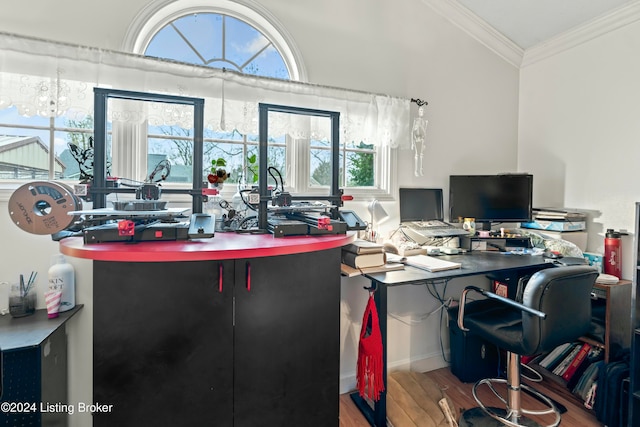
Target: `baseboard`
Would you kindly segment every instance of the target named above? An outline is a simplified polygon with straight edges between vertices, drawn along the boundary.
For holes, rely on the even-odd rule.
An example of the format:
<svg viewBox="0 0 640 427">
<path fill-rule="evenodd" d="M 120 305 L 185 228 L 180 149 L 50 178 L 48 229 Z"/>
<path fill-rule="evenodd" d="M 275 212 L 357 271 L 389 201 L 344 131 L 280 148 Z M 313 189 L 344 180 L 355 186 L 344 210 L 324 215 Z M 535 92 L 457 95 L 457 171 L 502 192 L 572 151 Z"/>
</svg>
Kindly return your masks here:
<svg viewBox="0 0 640 427">
<path fill-rule="evenodd" d="M 418 372 L 426 372 L 450 366 L 448 362 L 444 360 L 442 354 L 438 352 L 432 354 L 419 356 L 414 358 L 392 362 L 388 364 L 388 372 L 406 370 Z M 356 371 L 354 370 L 345 375 L 341 375 L 340 382 L 340 394 L 348 393 L 356 389 Z M 449 358 L 448 352 L 446 357 Z"/>
</svg>

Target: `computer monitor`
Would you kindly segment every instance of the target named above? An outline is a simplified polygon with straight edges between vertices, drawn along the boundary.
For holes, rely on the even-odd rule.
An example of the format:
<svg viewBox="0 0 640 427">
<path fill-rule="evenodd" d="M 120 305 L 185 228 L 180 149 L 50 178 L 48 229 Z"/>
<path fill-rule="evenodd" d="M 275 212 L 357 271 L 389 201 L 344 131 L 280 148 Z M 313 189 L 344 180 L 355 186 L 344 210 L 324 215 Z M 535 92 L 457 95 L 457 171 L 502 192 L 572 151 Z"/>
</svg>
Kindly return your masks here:
<svg viewBox="0 0 640 427">
<path fill-rule="evenodd" d="M 421 188 L 399 188 L 400 219 L 400 223 L 416 221 L 444 220 L 443 193 L 442 189 Z"/>
<path fill-rule="evenodd" d="M 481 223 L 482 229 L 490 229 L 490 224 L 498 222 L 523 222 L 532 220 L 532 206 L 533 176 L 529 174 L 500 174 L 498 175 L 451 175 L 449 189 L 449 208 L 450 222 L 460 222 L 466 217 L 475 218 L 476 224 Z"/>
</svg>

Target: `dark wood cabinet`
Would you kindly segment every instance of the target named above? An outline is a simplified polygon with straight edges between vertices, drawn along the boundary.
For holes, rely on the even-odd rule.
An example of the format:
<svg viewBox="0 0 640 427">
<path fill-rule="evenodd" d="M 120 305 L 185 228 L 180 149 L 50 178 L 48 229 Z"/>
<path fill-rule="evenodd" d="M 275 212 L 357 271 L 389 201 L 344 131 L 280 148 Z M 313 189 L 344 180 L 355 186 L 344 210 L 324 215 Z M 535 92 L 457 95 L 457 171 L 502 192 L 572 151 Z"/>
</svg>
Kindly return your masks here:
<svg viewBox="0 0 640 427">
<path fill-rule="evenodd" d="M 339 250 L 236 261 L 235 316 L 235 426 L 250 427 L 259 425 L 270 426 L 337 426 L 339 401 L 340 270 Z"/>
<path fill-rule="evenodd" d="M 112 413 L 94 414 L 94 426 L 155 426 L 200 425 L 248 427 L 258 425 L 283 426 L 288 425 L 325 426 L 338 425 L 339 372 L 340 248 L 321 251 L 269 257 L 217 261 L 155 262 L 94 262 L 94 401 L 114 404 Z"/>
<path fill-rule="evenodd" d="M 111 413 L 94 413 L 94 425 L 156 425 L 160 426 L 197 425 L 202 420 L 215 418 L 221 426 L 232 425 L 233 397 L 231 393 L 233 377 L 232 365 L 233 353 L 232 302 L 233 282 L 224 283 L 220 293 L 219 278 L 220 266 L 232 272 L 232 262 L 130 263 L 95 261 L 94 266 L 94 400 L 114 405 Z"/>
</svg>

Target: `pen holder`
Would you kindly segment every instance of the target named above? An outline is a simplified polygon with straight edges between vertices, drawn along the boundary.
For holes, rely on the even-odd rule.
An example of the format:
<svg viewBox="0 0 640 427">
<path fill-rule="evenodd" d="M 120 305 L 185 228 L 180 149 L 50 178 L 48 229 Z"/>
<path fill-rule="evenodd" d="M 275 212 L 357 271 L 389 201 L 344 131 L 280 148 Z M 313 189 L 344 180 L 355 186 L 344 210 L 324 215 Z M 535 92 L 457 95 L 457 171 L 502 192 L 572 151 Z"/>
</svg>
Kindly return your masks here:
<svg viewBox="0 0 640 427">
<path fill-rule="evenodd" d="M 35 313 L 37 302 L 37 294 L 34 290 L 22 295 L 19 284 L 12 284 L 9 299 L 9 311 L 12 317 L 24 317 Z"/>
</svg>

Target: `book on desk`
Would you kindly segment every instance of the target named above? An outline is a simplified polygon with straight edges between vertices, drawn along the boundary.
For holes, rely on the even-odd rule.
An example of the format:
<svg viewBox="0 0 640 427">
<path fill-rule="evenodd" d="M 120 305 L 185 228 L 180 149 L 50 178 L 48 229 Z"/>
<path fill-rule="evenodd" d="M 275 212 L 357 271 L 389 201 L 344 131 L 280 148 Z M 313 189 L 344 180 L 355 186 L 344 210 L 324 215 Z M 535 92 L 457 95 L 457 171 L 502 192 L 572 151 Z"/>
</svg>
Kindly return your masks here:
<svg viewBox="0 0 640 427">
<path fill-rule="evenodd" d="M 380 253 L 384 251 L 383 245 L 365 240 L 357 239 L 343 247 L 342 251 L 356 254 L 360 255 L 361 254 Z"/>
<path fill-rule="evenodd" d="M 343 247 L 341 253 L 342 263 L 354 268 L 361 268 L 385 265 L 385 254 L 383 250 L 383 246 L 376 243 L 363 240 L 355 240 L 355 241 Z"/>
<path fill-rule="evenodd" d="M 385 255 L 383 252 L 375 253 L 358 254 L 349 252 L 343 250 L 342 255 L 342 263 L 350 266 L 356 268 L 361 268 L 379 266 L 385 264 Z"/>
<path fill-rule="evenodd" d="M 351 277 L 363 274 L 384 272 L 404 269 L 404 265 L 397 263 L 388 263 L 382 245 L 376 243 L 363 240 L 356 240 L 342 248 L 341 273 L 346 276 Z"/>
</svg>

